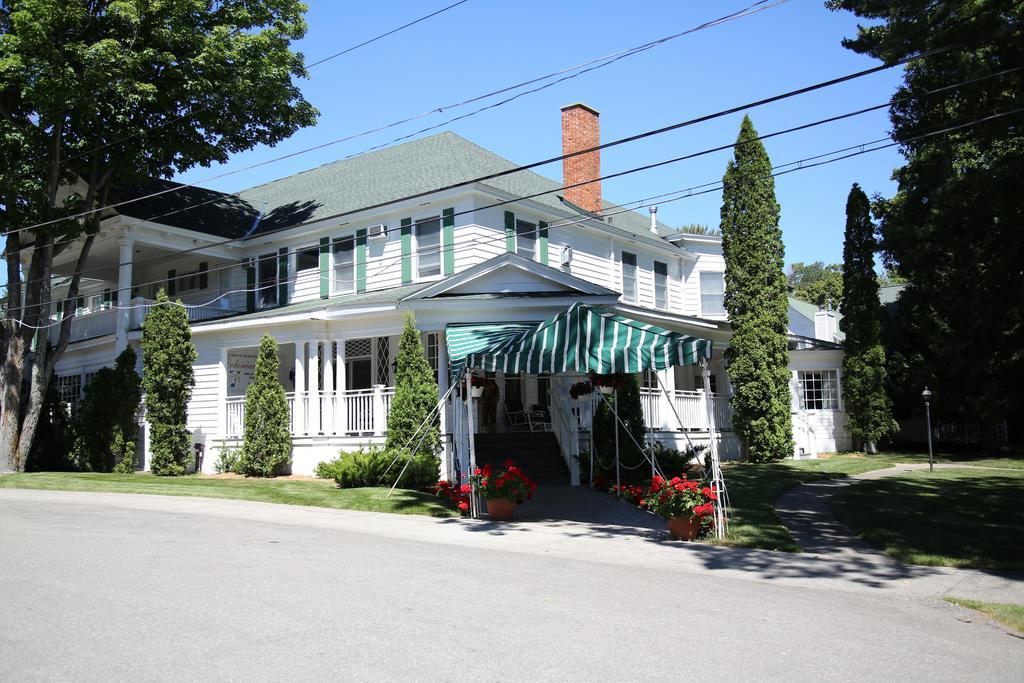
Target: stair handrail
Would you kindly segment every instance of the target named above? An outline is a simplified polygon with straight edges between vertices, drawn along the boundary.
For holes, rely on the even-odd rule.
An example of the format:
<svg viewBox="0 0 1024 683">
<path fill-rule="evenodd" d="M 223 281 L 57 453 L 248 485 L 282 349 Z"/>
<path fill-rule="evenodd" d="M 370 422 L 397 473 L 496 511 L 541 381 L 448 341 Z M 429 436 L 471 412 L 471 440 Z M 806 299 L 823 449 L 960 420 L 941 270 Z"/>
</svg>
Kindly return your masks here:
<svg viewBox="0 0 1024 683">
<path fill-rule="evenodd" d="M 562 392 L 556 390 L 549 393 L 551 400 L 551 412 L 558 415 L 558 421 L 552 421 L 552 429 L 559 444 L 561 454 L 570 472 L 570 484 L 577 487 L 580 481 L 579 462 L 579 437 L 578 426 L 573 426 L 567 418 L 566 414 L 572 415 L 571 408 L 565 407 L 566 400 Z M 575 422 L 575 415 L 571 421 Z"/>
</svg>

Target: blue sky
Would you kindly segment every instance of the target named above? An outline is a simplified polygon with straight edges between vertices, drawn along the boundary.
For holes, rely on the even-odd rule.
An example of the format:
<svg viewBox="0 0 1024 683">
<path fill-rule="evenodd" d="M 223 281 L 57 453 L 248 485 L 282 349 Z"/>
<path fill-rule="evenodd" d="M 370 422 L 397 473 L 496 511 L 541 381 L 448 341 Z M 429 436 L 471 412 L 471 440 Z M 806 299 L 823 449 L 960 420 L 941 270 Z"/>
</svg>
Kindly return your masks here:
<svg viewBox="0 0 1024 683">
<path fill-rule="evenodd" d="M 463 112 L 459 110 L 207 183 L 209 177 L 400 119 L 677 32 L 744 7 L 750 2 L 620 2 L 471 0 L 457 8 L 313 69 L 309 80 L 300 83 L 304 94 L 322 113 L 318 124 L 271 149 L 263 148 L 237 155 L 225 166 L 195 169 L 177 179 L 233 192 L 342 158 Z M 526 163 L 560 154 L 560 106 L 580 100 L 600 110 L 603 141 L 670 124 L 873 66 L 875 61 L 842 48 L 841 38 L 855 34 L 856 18 L 827 10 L 821 0 L 794 0 L 787 4 L 685 37 L 445 127 L 513 161 Z M 853 181 L 870 193 L 892 194 L 891 170 L 902 162 L 893 148 L 777 178 L 787 264 L 799 261 L 841 262 L 845 199 Z M 447 5 L 447 1 L 358 3 L 309 0 L 308 34 L 299 46 L 311 62 Z M 748 112 L 761 134 L 887 101 L 900 81 L 900 69 L 894 69 Z M 743 115 L 735 115 L 604 151 L 601 171 L 609 173 L 734 141 Z M 881 111 L 765 142 L 774 165 L 884 137 L 889 129 L 886 111 Z M 623 202 L 721 179 L 730 153 L 720 153 L 604 182 L 605 198 Z M 671 225 L 702 223 L 718 227 L 721 194 L 717 192 L 661 206 L 658 217 Z M 560 180 L 560 162 L 537 170 Z"/>
</svg>

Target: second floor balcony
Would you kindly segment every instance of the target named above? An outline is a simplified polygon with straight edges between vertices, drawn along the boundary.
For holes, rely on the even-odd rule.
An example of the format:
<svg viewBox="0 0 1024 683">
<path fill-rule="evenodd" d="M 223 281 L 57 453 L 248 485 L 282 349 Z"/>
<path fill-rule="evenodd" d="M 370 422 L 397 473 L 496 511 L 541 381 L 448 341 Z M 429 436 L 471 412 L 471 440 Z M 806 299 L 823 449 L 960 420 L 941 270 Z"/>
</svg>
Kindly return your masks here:
<svg viewBox="0 0 1024 683">
<path fill-rule="evenodd" d="M 150 299 L 138 297 L 131 300 L 126 312 L 111 304 L 107 305 L 102 304 L 98 309 L 92 310 L 87 308 L 72 314 L 70 342 L 74 342 L 114 335 L 117 330 L 119 314 L 124 314 L 128 330 L 140 330 L 143 319 L 155 303 Z M 240 312 L 223 306 L 201 305 L 184 305 L 189 322 L 197 322 L 235 315 Z M 54 316 L 49 331 L 49 340 L 55 344 L 58 340 L 61 328 L 58 317 Z"/>
</svg>

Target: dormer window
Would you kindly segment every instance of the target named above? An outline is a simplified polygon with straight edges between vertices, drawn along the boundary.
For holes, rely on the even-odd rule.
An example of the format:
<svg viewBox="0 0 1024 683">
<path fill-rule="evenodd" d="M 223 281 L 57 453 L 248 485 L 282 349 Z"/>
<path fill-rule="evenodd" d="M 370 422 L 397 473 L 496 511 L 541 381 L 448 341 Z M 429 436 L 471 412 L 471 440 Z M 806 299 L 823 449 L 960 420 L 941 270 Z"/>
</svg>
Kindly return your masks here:
<svg viewBox="0 0 1024 683">
<path fill-rule="evenodd" d="M 628 252 L 622 252 L 622 294 L 625 301 L 632 302 L 636 302 L 637 298 L 637 264 L 636 255 Z"/>
<path fill-rule="evenodd" d="M 521 256 L 529 260 L 535 260 L 537 232 L 537 225 L 527 221 L 516 219 L 516 253 Z"/>
<path fill-rule="evenodd" d="M 440 232 L 441 226 L 440 217 L 435 216 L 415 222 L 415 247 L 418 278 L 425 278 L 441 275 L 441 236 Z"/>
</svg>

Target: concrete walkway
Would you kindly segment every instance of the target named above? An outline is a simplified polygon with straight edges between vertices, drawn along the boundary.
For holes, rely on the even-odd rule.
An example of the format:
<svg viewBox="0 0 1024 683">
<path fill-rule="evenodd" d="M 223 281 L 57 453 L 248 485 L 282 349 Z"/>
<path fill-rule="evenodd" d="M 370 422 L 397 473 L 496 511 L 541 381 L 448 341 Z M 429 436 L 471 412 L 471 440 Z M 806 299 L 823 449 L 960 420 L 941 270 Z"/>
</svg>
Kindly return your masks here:
<svg viewBox="0 0 1024 683">
<path fill-rule="evenodd" d="M 124 494 L 0 489 L 0 519 L 4 518 L 5 507 L 30 501 L 77 506 L 108 506 L 141 511 L 157 511 L 179 516 L 186 525 L 189 518 L 228 518 L 316 528 L 422 542 L 596 562 L 620 566 L 672 571 L 683 577 L 696 574 L 782 586 L 787 585 L 829 590 L 883 592 L 905 597 L 931 597 L 949 595 L 993 601 L 1024 603 L 1024 581 L 979 571 L 907 566 L 874 557 L 828 557 L 716 546 L 672 541 L 664 528 L 645 528 L 618 524 L 614 518 L 603 523 L 553 519 L 507 523 L 326 509 L 233 500 Z"/>
<path fill-rule="evenodd" d="M 800 485 L 784 493 L 775 504 L 776 512 L 805 555 L 834 561 L 858 563 L 870 563 L 876 566 L 905 567 L 902 563 L 860 539 L 855 532 L 834 517 L 831 506 L 831 499 L 842 490 L 858 482 L 902 475 L 928 468 L 928 463 L 904 465 L 862 473 L 839 479 L 827 479 Z M 973 469 L 997 472 L 997 468 L 983 468 L 964 463 L 943 463 L 934 465 L 936 469 Z M 1022 602 L 1022 591 L 1014 590 L 1015 598 L 1011 600 L 1011 595 L 994 595 L 988 599 L 999 602 Z M 1017 586 L 1024 586 L 1024 576 L 1005 575 L 1006 580 Z M 1002 575 L 986 572 L 974 572 L 995 577 Z M 956 597 L 973 597 L 954 591 Z"/>
</svg>

